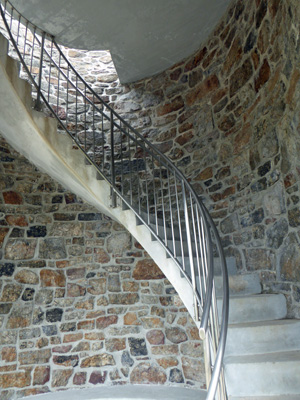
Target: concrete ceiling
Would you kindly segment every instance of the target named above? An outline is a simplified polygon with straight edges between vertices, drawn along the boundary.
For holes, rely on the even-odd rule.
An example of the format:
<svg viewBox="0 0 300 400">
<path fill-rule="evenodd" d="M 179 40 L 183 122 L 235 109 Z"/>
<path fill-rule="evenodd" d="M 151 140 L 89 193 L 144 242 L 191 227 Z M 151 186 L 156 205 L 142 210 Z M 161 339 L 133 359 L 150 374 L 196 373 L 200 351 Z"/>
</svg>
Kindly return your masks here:
<svg viewBox="0 0 300 400">
<path fill-rule="evenodd" d="M 131 82 L 157 73 L 162 71 L 195 52 L 211 32 L 224 13 L 231 0 L 62 0 L 10 0 L 16 9 L 36 25 L 55 36 L 58 43 L 68 47 L 89 50 L 110 50 L 117 72 L 122 83 Z"/>
</svg>

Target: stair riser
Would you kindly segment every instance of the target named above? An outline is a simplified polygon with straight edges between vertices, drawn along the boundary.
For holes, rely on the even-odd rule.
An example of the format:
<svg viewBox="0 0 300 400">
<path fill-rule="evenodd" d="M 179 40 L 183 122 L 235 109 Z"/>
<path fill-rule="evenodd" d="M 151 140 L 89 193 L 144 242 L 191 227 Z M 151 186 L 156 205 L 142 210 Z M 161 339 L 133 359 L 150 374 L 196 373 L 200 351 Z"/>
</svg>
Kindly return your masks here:
<svg viewBox="0 0 300 400">
<path fill-rule="evenodd" d="M 261 295 L 257 296 L 232 297 L 230 301 L 229 312 L 229 324 L 236 324 L 250 322 L 276 320 L 285 318 L 287 313 L 285 296 L 281 295 Z M 222 300 L 217 300 L 219 316 L 222 314 Z"/>
<path fill-rule="evenodd" d="M 286 323 L 279 321 L 281 323 L 275 324 L 255 325 L 251 327 L 229 328 L 227 338 L 226 351 L 225 356 L 259 354 L 286 351 L 300 350 L 300 321 L 286 321 Z"/>
<path fill-rule="evenodd" d="M 227 385 L 227 390 L 229 395 L 240 396 L 252 396 L 298 394 L 300 399 L 300 362 L 288 361 L 286 362 L 273 362 L 245 364 L 234 364 L 226 365 L 225 369 L 225 373 Z"/>
</svg>

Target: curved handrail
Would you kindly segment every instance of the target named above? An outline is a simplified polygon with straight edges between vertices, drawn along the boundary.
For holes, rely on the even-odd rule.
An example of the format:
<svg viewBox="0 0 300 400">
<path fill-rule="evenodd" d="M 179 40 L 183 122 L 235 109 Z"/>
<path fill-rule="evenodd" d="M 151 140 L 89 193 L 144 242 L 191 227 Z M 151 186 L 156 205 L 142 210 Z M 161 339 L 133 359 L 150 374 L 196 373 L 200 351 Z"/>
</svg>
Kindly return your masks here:
<svg viewBox="0 0 300 400">
<path fill-rule="evenodd" d="M 90 163 L 96 168 L 102 179 L 106 180 L 111 187 L 112 207 L 116 207 L 118 197 L 124 206 L 130 208 L 135 214 L 138 220 L 145 225 L 165 249 L 193 289 L 195 308 L 195 319 L 200 321 L 200 337 L 208 342 L 209 351 L 207 355 L 211 376 L 208 389 L 207 400 L 213 400 L 218 387 L 219 399 L 227 399 L 222 367 L 228 323 L 228 314 L 229 294 L 226 262 L 217 230 L 208 212 L 187 179 L 171 161 L 129 124 L 89 86 L 66 58 L 52 35 L 39 29 L 17 11 L 8 0 L 1 0 L 1 15 L 10 39 L 25 71 L 36 92 L 36 108 L 47 110 L 57 119 L 59 128 L 66 132 L 83 152 Z M 219 325 L 214 286 L 214 252 L 220 256 L 223 280 L 223 301 L 221 329 Z M 54 69 L 56 74 L 50 74 Z"/>
</svg>

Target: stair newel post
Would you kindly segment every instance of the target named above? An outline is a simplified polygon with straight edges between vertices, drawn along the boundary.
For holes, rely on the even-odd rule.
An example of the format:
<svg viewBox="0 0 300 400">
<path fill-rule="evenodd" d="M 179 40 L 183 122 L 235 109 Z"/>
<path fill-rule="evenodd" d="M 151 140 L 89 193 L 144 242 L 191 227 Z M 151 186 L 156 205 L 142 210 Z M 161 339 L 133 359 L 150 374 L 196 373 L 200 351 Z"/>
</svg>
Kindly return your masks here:
<svg viewBox="0 0 300 400">
<path fill-rule="evenodd" d="M 115 173 L 115 169 L 114 150 L 114 125 L 113 116 L 113 112 L 111 109 L 110 114 L 110 121 L 111 145 L 111 179 L 112 183 L 111 190 L 111 206 L 112 208 L 116 208 L 117 204 L 116 193 L 114 189 L 115 187 L 115 179 L 116 181 Z"/>
<path fill-rule="evenodd" d="M 45 32 L 42 33 L 41 49 L 40 56 L 39 75 L 37 92 L 37 96 L 35 108 L 38 111 L 42 110 L 41 109 L 41 94 L 42 76 L 43 60 L 44 50 L 45 36 Z"/>
</svg>

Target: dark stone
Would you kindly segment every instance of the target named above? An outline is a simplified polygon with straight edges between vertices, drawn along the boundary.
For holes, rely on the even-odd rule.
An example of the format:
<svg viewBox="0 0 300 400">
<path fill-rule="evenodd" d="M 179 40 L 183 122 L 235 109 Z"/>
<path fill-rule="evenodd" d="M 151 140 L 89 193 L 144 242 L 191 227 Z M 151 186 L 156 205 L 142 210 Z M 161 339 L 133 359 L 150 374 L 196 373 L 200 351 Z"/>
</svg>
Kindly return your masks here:
<svg viewBox="0 0 300 400">
<path fill-rule="evenodd" d="M 0 264 L 0 278 L 1 276 L 5 276 L 9 277 L 12 276 L 15 270 L 15 268 L 14 264 L 8 263 L 4 263 L 6 264 Z"/>
<path fill-rule="evenodd" d="M 25 232 L 24 229 L 17 228 L 13 228 L 13 229 L 9 237 L 12 238 L 17 238 L 24 237 Z"/>
<path fill-rule="evenodd" d="M 22 298 L 23 301 L 32 301 L 34 297 L 35 290 L 30 288 L 26 288 L 23 293 Z"/>
<path fill-rule="evenodd" d="M 56 191 L 56 185 L 52 182 L 46 182 L 38 186 L 37 191 L 39 191 L 48 193 Z"/>
<path fill-rule="evenodd" d="M 221 189 L 223 185 L 222 182 L 218 182 L 218 183 L 214 185 L 209 188 L 209 192 L 215 192 Z"/>
<path fill-rule="evenodd" d="M 43 331 L 46 336 L 52 336 L 57 335 L 58 332 L 57 329 L 56 325 L 47 325 L 49 326 L 44 326 L 42 327 Z"/>
<path fill-rule="evenodd" d="M 74 221 L 76 217 L 76 214 L 64 213 L 54 213 L 54 220 L 57 221 Z"/>
<path fill-rule="evenodd" d="M 53 197 L 52 200 L 52 204 L 58 204 L 63 202 L 63 196 L 61 195 L 57 195 Z"/>
<path fill-rule="evenodd" d="M 96 276 L 96 273 L 92 272 L 89 272 L 86 276 L 87 279 L 92 278 Z"/>
<path fill-rule="evenodd" d="M 27 232 L 27 237 L 45 237 L 47 234 L 47 230 L 46 226 L 32 226 Z"/>
<path fill-rule="evenodd" d="M 225 97 L 219 101 L 214 108 L 214 113 L 218 113 L 219 112 L 226 106 L 228 102 L 228 98 L 226 97 Z"/>
<path fill-rule="evenodd" d="M 288 223 L 285 218 L 284 220 L 283 218 L 278 221 L 274 223 L 274 225 L 269 228 L 266 233 L 267 235 L 267 246 L 273 248 L 278 249 L 281 245 L 288 232 Z"/>
<path fill-rule="evenodd" d="M 46 313 L 46 320 L 49 322 L 56 322 L 61 321 L 63 313 L 63 310 L 59 308 L 53 308 L 55 309 L 47 310 Z"/>
<path fill-rule="evenodd" d="M 288 215 L 289 225 L 292 227 L 296 227 L 300 226 L 300 210 L 298 207 L 288 211 Z"/>
<path fill-rule="evenodd" d="M 46 266 L 46 262 L 43 260 L 33 260 L 31 261 L 26 261 L 18 263 L 17 267 L 20 268 L 45 268 Z"/>
<path fill-rule="evenodd" d="M 182 373 L 179 369 L 175 368 L 174 368 L 170 370 L 170 372 L 169 381 L 175 383 L 184 383 L 184 379 Z"/>
<path fill-rule="evenodd" d="M 261 208 L 246 216 L 242 217 L 241 220 L 241 225 L 244 227 L 248 227 L 254 225 L 254 224 L 262 222 L 264 218 L 264 212 L 263 208 Z"/>
<path fill-rule="evenodd" d="M 264 176 L 265 175 L 270 171 L 271 167 L 271 162 L 269 161 L 267 162 L 262 166 L 258 168 L 258 173 L 260 176 Z"/>
<path fill-rule="evenodd" d="M 251 184 L 251 188 L 252 192 L 258 192 L 266 189 L 267 187 L 267 182 L 266 178 L 263 178 L 256 182 L 252 185 Z"/>
<path fill-rule="evenodd" d="M 254 32 L 255 31 L 251 31 L 248 36 L 244 47 L 244 53 L 246 53 L 250 51 L 253 47 L 256 41 L 256 36 Z"/>
<path fill-rule="evenodd" d="M 257 9 L 256 18 L 256 29 L 258 29 L 261 24 L 262 21 L 267 11 L 267 2 L 266 0 L 262 0 L 258 10 Z"/>
<path fill-rule="evenodd" d="M 59 356 L 54 356 L 53 358 L 53 362 L 56 364 L 66 366 L 72 366 L 73 368 L 77 366 L 79 362 L 79 357 L 76 355 L 69 356 L 61 355 Z"/>
<path fill-rule="evenodd" d="M 146 346 L 146 343 L 144 339 L 132 338 L 127 339 L 129 340 L 130 351 L 132 356 L 144 356 L 148 354 Z"/>
<path fill-rule="evenodd" d="M 122 354 L 121 361 L 123 366 L 127 366 L 131 367 L 134 363 L 134 361 L 130 356 L 129 352 L 128 351 L 124 351 Z"/>
<path fill-rule="evenodd" d="M 78 220 L 81 221 L 88 221 L 101 220 L 102 215 L 99 213 L 82 213 L 78 214 Z"/>
<path fill-rule="evenodd" d="M 35 195 L 31 196 L 27 195 L 26 197 L 25 195 L 25 200 L 27 204 L 36 205 L 42 205 L 42 196 L 38 195 Z"/>
<path fill-rule="evenodd" d="M 3 303 L 1 304 L 0 305 L 0 314 L 8 314 L 10 312 L 12 305 L 12 303 Z"/>
</svg>

